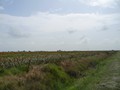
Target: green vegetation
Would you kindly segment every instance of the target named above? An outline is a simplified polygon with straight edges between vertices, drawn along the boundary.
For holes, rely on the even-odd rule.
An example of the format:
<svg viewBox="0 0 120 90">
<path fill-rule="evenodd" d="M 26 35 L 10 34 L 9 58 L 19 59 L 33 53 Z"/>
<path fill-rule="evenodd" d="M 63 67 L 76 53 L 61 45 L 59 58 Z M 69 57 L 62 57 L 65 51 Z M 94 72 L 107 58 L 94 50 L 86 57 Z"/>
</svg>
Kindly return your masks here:
<svg viewBox="0 0 120 90">
<path fill-rule="evenodd" d="M 9 68 L 10 69 L 1 69 L 0 72 L 0 76 L 15 75 L 20 74 L 27 71 L 27 66 L 25 65 L 21 65 L 21 66 Z"/>
<path fill-rule="evenodd" d="M 76 83 L 75 81 L 74 84 L 64 89 L 67 90 L 119 90 L 120 88 L 120 82 L 119 84 L 120 80 L 120 67 L 119 67 L 115 69 L 114 68 L 115 67 L 120 66 L 120 53 L 118 53 L 112 57 L 108 58 L 108 59 L 98 63 L 96 66 L 96 68 L 91 68 L 93 69 L 88 70 L 85 72 L 86 76 L 77 80 L 76 79 Z M 110 80 L 111 76 L 108 76 L 114 73 L 114 70 L 115 72 L 116 70 L 115 75 L 117 71 L 117 73 L 119 77 L 118 77 L 114 75 L 112 78 L 116 78 L 118 79 L 117 84 L 116 81 L 113 80 L 112 79 L 112 83 L 113 81 L 115 82 L 111 84 L 111 86 L 109 87 L 104 86 L 105 83 L 105 81 L 104 84 L 101 84 L 102 80 L 104 81 L 107 77 L 108 78 L 110 79 L 107 81 L 107 84 L 109 84 L 111 79 Z M 117 86 L 113 87 L 112 88 L 112 84 L 115 85 L 113 84 L 116 83 L 116 85 Z M 114 64 L 114 62 L 117 62 L 118 65 L 115 65 Z M 113 67 L 110 66 L 113 65 L 114 65 Z M 111 69 L 110 70 L 110 71 L 107 70 Z M 112 69 L 113 68 L 113 71 Z"/>
<path fill-rule="evenodd" d="M 102 77 L 105 76 L 107 68 L 111 62 L 112 63 L 116 57 L 117 56 L 119 56 L 117 51 L 98 51 L 100 52 L 94 51 L 89 51 L 79 52 L 73 51 L 75 52 L 8 52 L 0 53 L 0 90 L 97 90 Z"/>
</svg>

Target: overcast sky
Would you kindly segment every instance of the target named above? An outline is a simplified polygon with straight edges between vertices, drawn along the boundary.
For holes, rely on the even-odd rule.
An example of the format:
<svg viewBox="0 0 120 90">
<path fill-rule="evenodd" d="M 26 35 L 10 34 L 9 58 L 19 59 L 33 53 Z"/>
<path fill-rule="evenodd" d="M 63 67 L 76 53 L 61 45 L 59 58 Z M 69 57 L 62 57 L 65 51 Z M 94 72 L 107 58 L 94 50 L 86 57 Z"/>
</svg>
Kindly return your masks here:
<svg viewBox="0 0 120 90">
<path fill-rule="evenodd" d="M 7 51 L 28 50 L 38 50 L 70 50 L 120 50 L 120 0 L 0 0 L 0 51 Z"/>
</svg>

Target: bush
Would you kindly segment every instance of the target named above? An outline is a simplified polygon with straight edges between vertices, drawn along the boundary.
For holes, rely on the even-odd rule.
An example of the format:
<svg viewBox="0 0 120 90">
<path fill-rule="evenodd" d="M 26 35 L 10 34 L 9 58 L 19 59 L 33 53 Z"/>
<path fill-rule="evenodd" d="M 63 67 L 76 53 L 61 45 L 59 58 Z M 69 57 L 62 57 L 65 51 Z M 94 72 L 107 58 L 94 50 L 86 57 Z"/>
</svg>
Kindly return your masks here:
<svg viewBox="0 0 120 90">
<path fill-rule="evenodd" d="M 42 68 L 43 72 L 47 73 L 46 74 L 45 79 L 45 81 L 44 81 L 47 87 L 51 87 L 52 90 L 58 90 L 62 88 L 71 83 L 71 79 L 70 78 L 67 74 L 64 70 L 62 70 L 64 69 L 59 66 L 54 64 L 47 64 Z"/>
</svg>

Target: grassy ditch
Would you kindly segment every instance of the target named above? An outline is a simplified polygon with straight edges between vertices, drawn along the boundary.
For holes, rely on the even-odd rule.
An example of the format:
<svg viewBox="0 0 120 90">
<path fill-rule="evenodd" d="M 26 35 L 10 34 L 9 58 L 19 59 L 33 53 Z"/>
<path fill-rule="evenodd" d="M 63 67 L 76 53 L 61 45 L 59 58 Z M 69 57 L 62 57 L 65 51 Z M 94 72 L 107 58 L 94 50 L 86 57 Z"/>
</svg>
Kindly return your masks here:
<svg viewBox="0 0 120 90">
<path fill-rule="evenodd" d="M 102 52 L 102 53 L 95 55 L 86 56 L 86 58 L 84 54 L 84 58 L 77 58 L 73 56 L 69 58 L 65 58 L 65 60 L 53 61 L 53 62 L 51 61 L 47 63 L 35 64 L 30 64 L 29 68 L 28 69 L 28 64 L 24 64 L 19 66 L 6 69 L 1 69 L 0 74 L 0 90 L 65 90 L 91 90 L 87 88 L 89 88 L 94 87 L 90 84 L 99 81 L 99 77 L 101 77 L 101 73 L 104 73 L 104 69 L 106 65 L 106 64 L 109 60 L 108 58 L 112 57 L 110 56 L 116 53 L 110 53 Z M 79 54 L 78 55 L 79 57 Z"/>
<path fill-rule="evenodd" d="M 108 75 L 111 75 L 114 71 L 111 70 L 111 65 L 115 62 L 117 61 L 120 62 L 120 60 L 116 58 L 118 58 L 120 54 L 120 53 L 118 53 L 112 57 L 108 58 L 109 59 L 103 60 L 104 61 L 98 63 L 95 68 L 90 68 L 92 69 L 87 70 L 84 72 L 86 76 L 83 77 L 78 79 L 79 80 L 77 80 L 70 86 L 64 89 L 65 90 L 119 90 L 117 89 L 104 87 L 103 85 L 102 89 L 100 85 L 103 79 L 103 82 L 106 77 L 108 77 L 106 78 L 111 77 Z M 110 69 L 112 72 L 107 71 Z M 118 69 L 117 71 L 119 71 Z"/>
</svg>

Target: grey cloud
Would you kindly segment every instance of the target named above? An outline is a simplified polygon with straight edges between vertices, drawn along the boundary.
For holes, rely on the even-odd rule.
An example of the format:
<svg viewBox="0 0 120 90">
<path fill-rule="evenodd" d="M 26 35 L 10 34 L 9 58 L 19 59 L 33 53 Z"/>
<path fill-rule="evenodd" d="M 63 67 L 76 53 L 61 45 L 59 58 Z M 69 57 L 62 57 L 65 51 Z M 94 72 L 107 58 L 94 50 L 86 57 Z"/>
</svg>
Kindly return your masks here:
<svg viewBox="0 0 120 90">
<path fill-rule="evenodd" d="M 66 31 L 70 34 L 74 34 L 73 33 L 77 32 L 77 29 L 69 28 L 71 29 L 69 29 Z"/>
<path fill-rule="evenodd" d="M 102 21 L 104 20 L 98 20 L 98 26 L 94 29 L 98 29 L 96 30 L 100 31 L 113 30 L 117 30 L 115 29 L 119 28 L 120 23 L 119 18 L 120 16 L 118 15 L 116 16 L 115 16 L 109 19 L 108 18 L 104 18 L 107 20 Z"/>
<path fill-rule="evenodd" d="M 7 34 L 11 37 L 16 38 L 24 38 L 29 37 L 29 34 L 28 33 L 22 32 L 23 31 L 19 29 L 18 31 L 18 28 L 13 27 L 9 27 L 8 32 L 7 30 Z"/>
<path fill-rule="evenodd" d="M 109 26 L 105 25 L 101 28 L 101 31 L 104 31 L 109 30 Z"/>
<path fill-rule="evenodd" d="M 1 44 L 3 44 L 3 47 L 2 46 L 0 47 L 4 48 L 7 50 L 12 49 L 10 48 L 18 50 L 19 49 L 24 49 L 37 50 L 41 49 L 46 50 L 54 50 L 60 48 L 64 49 L 65 50 L 70 50 L 71 48 L 75 48 L 77 47 L 83 50 L 84 49 L 86 50 L 88 46 L 92 49 L 96 49 L 95 46 L 98 48 L 102 48 L 102 46 L 104 50 L 104 44 L 98 45 L 96 44 L 102 43 L 102 40 L 107 37 L 109 38 L 113 38 L 112 41 L 114 41 L 117 37 L 119 38 L 120 37 L 118 33 L 113 34 L 115 29 L 118 29 L 119 25 L 117 25 L 117 27 L 110 26 L 114 23 L 118 23 L 119 18 L 117 20 L 113 19 L 117 16 L 119 17 L 119 15 L 105 15 L 87 14 L 75 14 L 63 15 L 65 16 L 59 15 L 53 14 L 53 15 L 48 13 L 48 15 L 44 14 L 42 16 L 44 16 L 47 18 L 45 19 L 41 19 L 44 18 L 40 16 L 42 15 L 34 16 L 34 15 L 31 17 L 21 17 L 6 15 L 1 15 L 0 24 L 0 42 L 3 41 Z M 104 27 L 105 31 L 108 25 L 111 30 L 111 32 L 110 33 L 107 29 L 106 33 L 103 33 L 93 32 Z M 53 39 L 48 39 L 52 36 L 53 36 Z M 70 20 L 73 20 L 73 22 L 70 22 Z M 101 40 L 101 42 L 99 38 L 103 38 Z M 9 46 L 9 49 L 5 47 Z M 109 33 L 106 35 L 107 31 Z M 9 43 L 8 44 L 4 43 L 5 42 Z M 100 20 L 99 21 L 99 22 L 96 21 Z M 69 47 L 69 48 L 66 47 L 70 46 Z M 117 46 L 118 48 L 120 47 L 118 46 Z M 16 38 L 18 39 L 13 39 Z M 3 25 L 4 23 L 4 27 Z M 12 41 L 11 39 L 12 37 Z M 20 41 L 19 39 L 20 37 Z"/>
<path fill-rule="evenodd" d="M 88 38 L 84 35 L 80 37 L 79 40 L 80 43 L 86 45 L 88 42 Z"/>
<path fill-rule="evenodd" d="M 119 28 L 120 23 L 118 22 L 116 23 L 114 23 L 109 25 L 105 24 L 102 26 L 101 25 L 101 30 L 100 31 L 112 30 L 110 29 L 114 30 L 118 30 Z"/>
<path fill-rule="evenodd" d="M 85 35 L 84 35 L 80 37 L 80 41 L 84 40 L 86 37 Z"/>
</svg>

